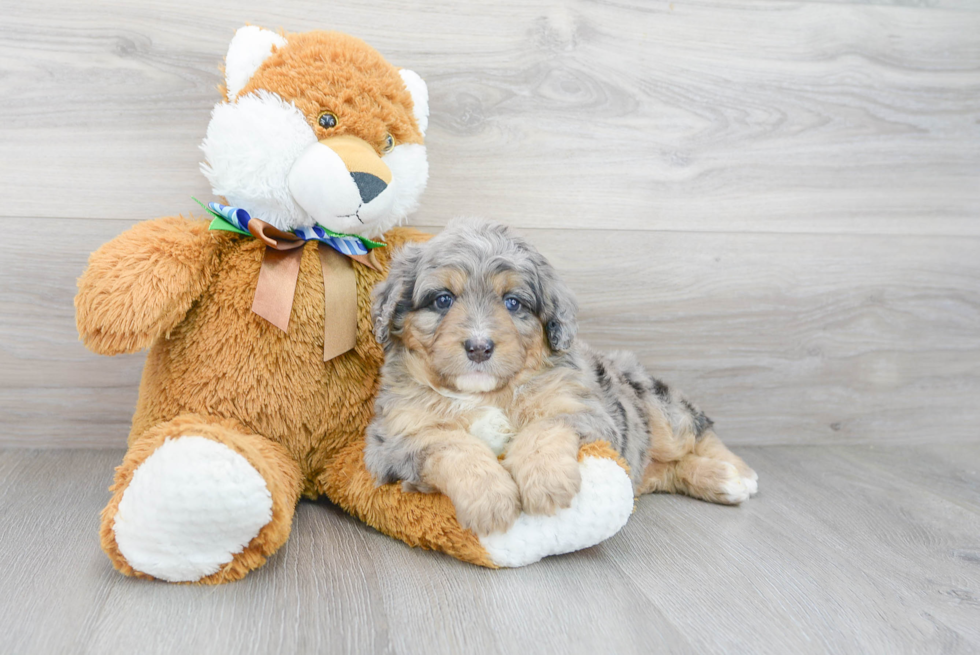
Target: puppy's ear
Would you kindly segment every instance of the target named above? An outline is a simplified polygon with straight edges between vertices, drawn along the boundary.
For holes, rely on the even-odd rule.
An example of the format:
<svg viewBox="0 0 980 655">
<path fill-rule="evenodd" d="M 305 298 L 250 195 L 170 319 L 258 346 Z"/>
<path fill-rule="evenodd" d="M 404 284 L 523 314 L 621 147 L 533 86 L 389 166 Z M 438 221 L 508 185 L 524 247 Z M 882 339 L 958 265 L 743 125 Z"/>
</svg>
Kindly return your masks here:
<svg viewBox="0 0 980 655">
<path fill-rule="evenodd" d="M 423 247 L 419 244 L 407 243 L 393 257 L 387 279 L 375 286 L 373 291 L 372 318 L 376 341 L 386 348 L 391 342 L 392 334 L 397 335 L 402 325 L 402 319 L 412 306 L 412 295 L 422 258 Z"/>
<path fill-rule="evenodd" d="M 549 263 L 544 261 L 538 267 L 539 281 L 541 289 L 541 308 L 540 319 L 544 325 L 550 346 L 553 351 L 560 352 L 567 351 L 571 346 L 577 334 L 577 303 L 571 291 L 559 277 L 557 273 Z"/>
</svg>

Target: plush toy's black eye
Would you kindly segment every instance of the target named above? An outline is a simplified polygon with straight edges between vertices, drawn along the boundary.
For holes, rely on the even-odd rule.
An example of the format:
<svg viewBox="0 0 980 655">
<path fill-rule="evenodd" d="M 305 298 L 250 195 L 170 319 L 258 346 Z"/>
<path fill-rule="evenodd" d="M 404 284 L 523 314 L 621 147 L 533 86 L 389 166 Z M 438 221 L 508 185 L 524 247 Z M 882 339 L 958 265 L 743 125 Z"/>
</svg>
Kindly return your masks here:
<svg viewBox="0 0 980 655">
<path fill-rule="evenodd" d="M 317 122 L 322 128 L 327 129 L 335 127 L 338 123 L 336 115 L 328 111 L 324 111 L 319 114 Z"/>
<path fill-rule="evenodd" d="M 451 294 L 447 293 L 443 293 L 436 298 L 433 304 L 437 309 L 442 310 L 448 309 L 454 302 L 454 298 Z"/>
<path fill-rule="evenodd" d="M 394 147 L 394 140 L 391 134 L 387 134 L 384 141 L 383 152 L 387 153 L 392 151 Z"/>
<path fill-rule="evenodd" d="M 521 302 L 516 297 L 509 296 L 504 299 L 504 303 L 507 310 L 511 312 L 515 312 L 519 310 L 522 306 Z"/>
</svg>

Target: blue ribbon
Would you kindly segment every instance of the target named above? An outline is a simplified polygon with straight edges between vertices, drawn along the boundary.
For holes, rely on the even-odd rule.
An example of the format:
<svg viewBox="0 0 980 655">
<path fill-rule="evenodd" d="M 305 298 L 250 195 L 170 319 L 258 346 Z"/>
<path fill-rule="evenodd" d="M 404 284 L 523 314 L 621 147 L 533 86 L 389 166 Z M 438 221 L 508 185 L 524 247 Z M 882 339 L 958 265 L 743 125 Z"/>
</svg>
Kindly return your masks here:
<svg viewBox="0 0 980 655">
<path fill-rule="evenodd" d="M 296 228 L 291 231 L 304 241 L 314 240 L 327 244 L 339 252 L 348 256 L 359 255 L 367 255 L 371 249 L 384 246 L 384 243 L 373 241 L 362 236 L 337 233 L 318 225 L 311 227 L 302 227 Z M 209 229 L 228 230 L 250 235 L 248 224 L 252 217 L 245 209 L 241 208 L 228 206 L 214 202 L 209 202 L 206 208 L 215 218 Z"/>
</svg>

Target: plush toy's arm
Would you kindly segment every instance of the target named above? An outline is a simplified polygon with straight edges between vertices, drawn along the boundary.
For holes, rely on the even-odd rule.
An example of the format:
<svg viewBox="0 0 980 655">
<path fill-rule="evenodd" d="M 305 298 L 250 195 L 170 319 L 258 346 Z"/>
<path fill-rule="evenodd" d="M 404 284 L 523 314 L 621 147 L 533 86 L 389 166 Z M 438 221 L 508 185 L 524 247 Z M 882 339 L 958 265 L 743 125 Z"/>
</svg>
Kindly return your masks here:
<svg viewBox="0 0 980 655">
<path fill-rule="evenodd" d="M 215 264 L 215 237 L 208 230 L 208 222 L 168 217 L 140 223 L 102 246 L 90 256 L 88 266 L 78 281 L 78 293 L 75 299 L 77 329 L 86 347 L 97 353 L 110 355 L 135 352 L 148 347 L 159 337 L 177 325 L 208 284 Z"/>
</svg>

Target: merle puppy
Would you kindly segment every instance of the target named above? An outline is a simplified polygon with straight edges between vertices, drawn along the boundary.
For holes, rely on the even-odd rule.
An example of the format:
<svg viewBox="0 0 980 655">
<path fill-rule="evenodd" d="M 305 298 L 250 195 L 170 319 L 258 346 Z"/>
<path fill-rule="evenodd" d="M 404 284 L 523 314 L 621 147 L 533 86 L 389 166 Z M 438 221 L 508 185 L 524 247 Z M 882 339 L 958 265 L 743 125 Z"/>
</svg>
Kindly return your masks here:
<svg viewBox="0 0 980 655">
<path fill-rule="evenodd" d="M 758 475 L 725 447 L 712 430 L 712 421 L 681 395 L 650 375 L 630 352 L 598 353 L 576 338 L 576 300 L 545 258 L 529 243 L 501 224 L 477 220 L 456 220 L 427 244 L 408 244 L 394 257 L 388 279 L 375 288 L 373 315 L 376 337 L 386 351 L 374 421 L 369 428 L 364 458 L 378 484 L 400 481 L 407 490 L 444 493 L 453 501 L 460 524 L 480 534 L 506 530 L 521 512 L 551 514 L 569 505 L 581 485 L 577 457 L 580 444 L 604 439 L 626 460 L 636 495 L 657 491 L 682 493 L 713 502 L 738 504 L 756 492 Z"/>
</svg>

